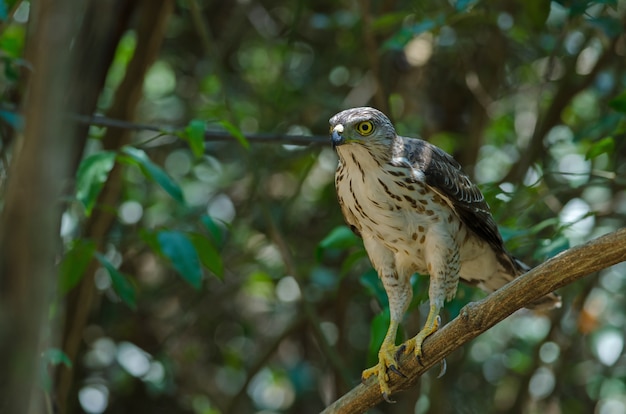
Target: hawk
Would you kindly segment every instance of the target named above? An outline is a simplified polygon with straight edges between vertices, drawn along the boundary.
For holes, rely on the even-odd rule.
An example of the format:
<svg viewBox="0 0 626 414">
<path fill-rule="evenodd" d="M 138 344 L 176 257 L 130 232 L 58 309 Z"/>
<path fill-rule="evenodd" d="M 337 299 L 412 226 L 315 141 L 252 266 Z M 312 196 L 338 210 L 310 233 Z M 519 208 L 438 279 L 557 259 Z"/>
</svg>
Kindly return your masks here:
<svg viewBox="0 0 626 414">
<path fill-rule="evenodd" d="M 429 313 L 423 329 L 408 342 L 405 350 L 421 358 L 423 341 L 438 329 L 440 309 L 455 296 L 459 278 L 488 292 L 494 291 L 529 269 L 506 251 L 499 231 L 482 194 L 452 157 L 441 149 L 421 139 L 398 136 L 390 120 L 380 111 L 366 106 L 343 111 L 330 118 L 330 137 L 339 159 L 335 177 L 337 196 L 345 220 L 352 230 L 361 237 L 371 262 L 383 284 L 389 300 L 390 324 L 378 354 L 379 363 L 363 372 L 363 379 L 376 375 L 384 398 L 389 401 L 388 370 L 398 373 L 397 356 L 403 350 L 395 346 L 397 328 L 412 298 L 411 274 L 429 274 Z M 533 303 L 532 308 L 549 308 L 561 305 L 557 294 L 550 294 Z"/>
</svg>

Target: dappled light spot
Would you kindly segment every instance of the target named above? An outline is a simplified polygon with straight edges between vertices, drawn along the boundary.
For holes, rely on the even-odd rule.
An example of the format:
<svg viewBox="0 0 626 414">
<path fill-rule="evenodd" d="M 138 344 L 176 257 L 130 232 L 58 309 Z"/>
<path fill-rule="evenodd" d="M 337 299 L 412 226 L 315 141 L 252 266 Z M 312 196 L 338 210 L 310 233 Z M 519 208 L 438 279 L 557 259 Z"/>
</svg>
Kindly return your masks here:
<svg viewBox="0 0 626 414">
<path fill-rule="evenodd" d="M 129 342 L 122 342 L 118 343 L 117 358 L 118 363 L 131 375 L 137 377 L 141 377 L 147 374 L 150 369 L 151 363 L 150 359 L 151 359 L 150 355 L 135 345 Z"/>
<path fill-rule="evenodd" d="M 545 367 L 539 367 L 536 371 L 531 378 L 529 385 L 529 392 L 532 398 L 539 400 L 545 398 L 551 394 L 554 389 L 556 382 L 554 374 L 552 371 Z"/>
<path fill-rule="evenodd" d="M 407 44 L 404 48 L 404 52 L 408 63 L 412 66 L 419 67 L 424 66 L 431 58 L 433 51 L 433 38 L 432 34 L 427 32 L 415 37 L 407 43 Z"/>
<path fill-rule="evenodd" d="M 221 162 L 216 158 L 212 156 L 208 155 L 203 155 L 201 162 L 193 167 L 193 173 L 197 179 L 204 183 L 214 186 L 218 185 L 224 173 L 224 168 Z"/>
<path fill-rule="evenodd" d="M 133 200 L 122 202 L 118 211 L 118 215 L 121 221 L 125 224 L 135 224 L 140 221 L 143 215 L 143 209 L 142 205 L 138 202 Z"/>
<path fill-rule="evenodd" d="M 482 365 L 482 370 L 483 376 L 485 380 L 492 384 L 496 384 L 506 373 L 506 368 L 504 364 L 503 355 L 500 353 L 495 353 L 490 356 Z"/>
<path fill-rule="evenodd" d="M 591 169 L 591 162 L 585 159 L 583 155 L 572 153 L 564 156 L 559 160 L 558 167 L 559 172 L 558 173 L 562 178 L 576 184 L 581 184 L 587 181 L 589 173 Z"/>
<path fill-rule="evenodd" d="M 63 212 L 61 219 L 61 226 L 60 235 L 63 237 L 68 237 L 72 235 L 75 230 L 78 223 L 77 219 L 74 215 L 69 212 Z"/>
<path fill-rule="evenodd" d="M 330 346 L 334 346 L 337 342 L 339 335 L 339 331 L 337 326 L 333 322 L 325 321 L 320 323 L 320 328 L 324 334 L 324 336 Z"/>
<path fill-rule="evenodd" d="M 494 182 L 499 180 L 504 177 L 504 176 L 509 169 L 513 161 L 511 155 L 502 149 L 495 146 L 485 145 L 480 148 L 479 160 L 475 167 L 474 173 L 477 181 L 482 183 L 487 182 Z"/>
<path fill-rule="evenodd" d="M 265 409 L 274 410 L 284 410 L 290 407 L 293 403 L 295 399 L 295 394 L 293 386 L 289 380 L 282 375 L 267 368 L 262 370 L 253 378 L 248 387 L 248 393 L 257 405 Z"/>
<path fill-rule="evenodd" d="M 299 300 L 301 296 L 300 288 L 296 280 L 291 276 L 285 276 L 279 280 L 276 286 L 276 294 L 279 300 L 286 302 L 293 302 Z"/>
<path fill-rule="evenodd" d="M 96 288 L 101 291 L 104 291 L 110 288 L 112 284 L 111 279 L 107 270 L 103 268 L 100 268 L 95 271 L 94 278 Z"/>
<path fill-rule="evenodd" d="M 512 15 L 506 12 L 502 12 L 498 14 L 497 20 L 497 24 L 500 29 L 504 31 L 508 30 L 512 28 L 514 23 L 514 19 Z"/>
<path fill-rule="evenodd" d="M 610 398 L 603 399 L 598 402 L 597 409 L 597 414 L 626 414 L 626 398 L 622 395 L 620 396 L 614 396 Z"/>
<path fill-rule="evenodd" d="M 624 348 L 624 340 L 623 335 L 624 334 L 612 329 L 607 329 L 596 333 L 593 337 L 593 349 L 599 361 L 606 366 L 612 366 L 619 358 Z"/>
<path fill-rule="evenodd" d="M 539 356 L 542 361 L 547 364 L 554 363 L 559 357 L 560 353 L 560 349 L 559 345 L 554 342 L 550 341 L 541 345 L 540 349 Z"/>
<path fill-rule="evenodd" d="M 165 369 L 162 363 L 158 361 L 152 361 L 149 369 L 145 375 L 141 379 L 147 382 L 151 382 L 157 384 L 161 384 L 165 379 Z"/>
<path fill-rule="evenodd" d="M 81 388 L 78 394 L 78 398 L 81 406 L 86 413 L 93 414 L 99 414 L 104 412 L 108 406 L 109 390 L 105 385 L 99 384 L 92 384 Z"/>
<path fill-rule="evenodd" d="M 234 205 L 230 198 L 225 194 L 219 194 L 210 201 L 207 207 L 207 214 L 215 220 L 222 221 L 228 223 L 232 222 L 236 214 Z"/>
<path fill-rule="evenodd" d="M 85 364 L 91 368 L 104 368 L 110 366 L 115 360 L 117 349 L 115 342 L 110 337 L 102 337 L 97 339 L 91 344 L 91 348 L 85 356 Z"/>
<path fill-rule="evenodd" d="M 350 73 L 348 69 L 344 66 L 336 66 L 330 71 L 329 76 L 329 80 L 332 85 L 337 86 L 341 86 L 345 84 L 349 81 L 350 77 Z"/>
<path fill-rule="evenodd" d="M 581 31 L 577 30 L 573 30 L 567 34 L 564 44 L 565 50 L 571 55 L 577 54 L 580 50 L 585 41 L 585 35 Z"/>
<path fill-rule="evenodd" d="M 544 139 L 544 145 L 549 148 L 553 152 L 552 146 L 558 143 L 571 142 L 574 136 L 574 135 L 570 127 L 561 124 L 552 127 Z"/>
<path fill-rule="evenodd" d="M 415 414 L 424 414 L 428 412 L 430 407 L 430 399 L 427 394 L 426 395 L 425 393 L 420 396 L 415 405 L 415 409 L 414 410 Z"/>
<path fill-rule="evenodd" d="M 550 10 L 546 24 L 548 27 L 555 28 L 560 28 L 565 22 L 568 17 L 569 13 L 569 9 L 556 2 L 550 2 Z"/>
<path fill-rule="evenodd" d="M 176 150 L 172 152 L 166 157 L 164 165 L 167 172 L 171 175 L 177 177 L 182 177 L 189 173 L 191 169 L 192 165 L 191 160 L 191 155 L 188 149 L 183 150 Z"/>
<path fill-rule="evenodd" d="M 547 316 L 539 315 L 535 315 L 529 312 L 524 315 L 520 315 L 512 320 L 508 327 L 513 335 L 528 341 L 534 342 L 538 342 L 545 338 L 549 331 L 551 324 L 550 320 Z"/>
<path fill-rule="evenodd" d="M 535 110 L 527 109 L 516 112 L 514 123 L 515 131 L 518 136 L 518 144 L 526 143 L 531 136 L 534 131 L 536 125 L 537 119 L 537 114 Z"/>
<path fill-rule="evenodd" d="M 163 61 L 156 61 L 147 73 L 144 83 L 144 92 L 147 99 L 156 99 L 164 97 L 172 93 L 176 86 L 176 76 L 171 66 L 167 63 Z"/>
<path fill-rule="evenodd" d="M 471 347 L 470 352 L 470 356 L 477 362 L 482 362 L 486 361 L 488 357 L 492 354 L 492 350 L 489 344 L 485 341 L 476 341 Z"/>
<path fill-rule="evenodd" d="M 572 242 L 572 244 L 577 244 L 582 241 L 589 234 L 595 223 L 595 216 L 588 215 L 590 212 L 590 207 L 587 202 L 579 198 L 574 198 L 565 205 L 559 214 L 559 219 L 562 225 L 568 226 L 564 229 L 564 233 Z"/>
<path fill-rule="evenodd" d="M 616 292 L 623 288 L 626 283 L 626 263 L 623 262 L 615 265 L 606 270 L 601 272 L 600 281 L 601 286 L 610 292 Z"/>
<path fill-rule="evenodd" d="M 596 64 L 602 52 L 602 46 L 600 42 L 596 39 L 592 39 L 589 46 L 582 50 L 578 56 L 576 63 L 576 73 L 580 75 L 588 75 L 592 71 Z"/>
</svg>

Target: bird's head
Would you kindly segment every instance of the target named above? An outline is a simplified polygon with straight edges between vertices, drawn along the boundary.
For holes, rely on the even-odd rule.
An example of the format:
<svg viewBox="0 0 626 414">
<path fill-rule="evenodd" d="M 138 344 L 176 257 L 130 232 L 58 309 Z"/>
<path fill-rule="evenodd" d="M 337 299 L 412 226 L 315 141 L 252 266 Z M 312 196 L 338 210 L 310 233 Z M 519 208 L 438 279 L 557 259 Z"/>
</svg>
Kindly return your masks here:
<svg viewBox="0 0 626 414">
<path fill-rule="evenodd" d="M 390 148 L 396 136 L 395 130 L 390 120 L 382 112 L 370 107 L 360 107 L 342 111 L 333 116 L 330 120 L 330 135 L 333 146 L 335 148 L 345 145 L 359 145 L 371 150 L 379 148 L 383 153 Z"/>
</svg>

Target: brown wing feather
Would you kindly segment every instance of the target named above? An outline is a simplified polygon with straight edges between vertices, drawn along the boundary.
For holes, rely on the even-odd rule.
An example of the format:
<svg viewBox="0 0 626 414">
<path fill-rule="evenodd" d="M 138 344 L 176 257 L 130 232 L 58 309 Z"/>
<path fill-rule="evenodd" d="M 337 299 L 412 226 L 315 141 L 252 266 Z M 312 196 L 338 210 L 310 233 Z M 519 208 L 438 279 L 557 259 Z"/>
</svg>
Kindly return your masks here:
<svg viewBox="0 0 626 414">
<path fill-rule="evenodd" d="M 400 137 L 393 154 L 396 159 L 405 159 L 414 167 L 423 172 L 426 183 L 444 198 L 457 213 L 462 220 L 475 234 L 489 243 L 497 253 L 504 251 L 503 242 L 496 224 L 491 215 L 489 207 L 478 187 L 472 183 L 468 176 L 462 169 L 459 163 L 451 156 L 439 148 L 425 141 L 414 138 Z"/>
</svg>

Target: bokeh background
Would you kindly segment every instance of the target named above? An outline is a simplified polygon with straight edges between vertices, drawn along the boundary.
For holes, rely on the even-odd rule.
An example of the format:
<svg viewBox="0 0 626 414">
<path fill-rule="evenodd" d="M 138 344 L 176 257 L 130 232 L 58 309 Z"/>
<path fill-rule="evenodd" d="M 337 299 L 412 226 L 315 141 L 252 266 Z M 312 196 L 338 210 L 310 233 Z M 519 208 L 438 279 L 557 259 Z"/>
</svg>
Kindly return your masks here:
<svg viewBox="0 0 626 414">
<path fill-rule="evenodd" d="M 70 118 L 84 135 L 63 200 L 58 257 L 58 285 L 48 317 L 43 388 L 47 401 L 61 413 L 316 413 L 360 382 L 360 371 L 372 365 L 387 324 L 385 296 L 360 243 L 345 227 L 335 197 L 333 179 L 337 158 L 326 139 L 329 117 L 346 107 L 374 106 L 391 116 L 400 135 L 423 137 L 454 155 L 485 193 L 509 249 L 528 264 L 537 264 L 567 248 L 624 226 L 626 219 L 626 2 L 622 0 L 522 1 L 396 1 L 158 0 L 79 2 L 63 23 L 77 27 L 70 54 L 78 73 L 67 95 L 77 103 Z M 394 396 L 398 403 L 378 405 L 371 413 L 626 413 L 625 298 L 626 266 L 622 263 L 562 289 L 564 307 L 544 314 L 522 310 L 449 356 L 445 376 L 429 371 L 415 389 Z M 6 176 L 22 122 L 13 110 L 25 106 L 22 93 L 31 68 L 26 55 L 33 23 L 32 2 L 4 0 L 0 9 L 2 181 Z M 427 277 L 414 275 L 415 297 L 401 335 L 416 335 L 425 315 Z M 463 285 L 442 314 L 444 322 L 452 319 L 466 303 L 485 294 Z"/>
</svg>

